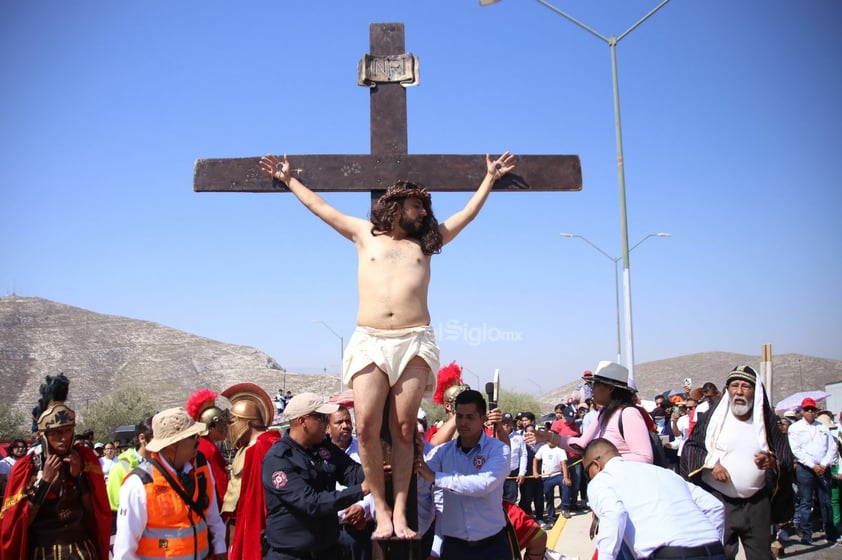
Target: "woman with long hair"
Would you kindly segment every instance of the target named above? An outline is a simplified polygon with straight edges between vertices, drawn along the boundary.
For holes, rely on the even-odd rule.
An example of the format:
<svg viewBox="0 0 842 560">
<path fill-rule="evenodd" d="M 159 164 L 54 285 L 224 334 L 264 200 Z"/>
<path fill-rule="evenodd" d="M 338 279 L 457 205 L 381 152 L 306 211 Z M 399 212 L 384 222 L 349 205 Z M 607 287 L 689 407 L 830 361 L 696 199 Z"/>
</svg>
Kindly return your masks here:
<svg viewBox="0 0 842 560">
<path fill-rule="evenodd" d="M 600 408 L 596 422 L 591 423 L 581 436 L 562 436 L 550 431 L 546 432 L 536 431 L 532 437 L 537 444 L 552 440 L 566 450 L 580 453 L 595 438 L 605 438 L 614 444 L 625 459 L 641 462 L 653 463 L 653 454 L 649 436 L 649 426 L 645 416 L 649 414 L 637 406 L 635 395 L 628 384 L 628 369 L 621 365 L 613 362 L 603 361 L 598 366 L 593 376 L 592 392 L 594 401 Z"/>
</svg>

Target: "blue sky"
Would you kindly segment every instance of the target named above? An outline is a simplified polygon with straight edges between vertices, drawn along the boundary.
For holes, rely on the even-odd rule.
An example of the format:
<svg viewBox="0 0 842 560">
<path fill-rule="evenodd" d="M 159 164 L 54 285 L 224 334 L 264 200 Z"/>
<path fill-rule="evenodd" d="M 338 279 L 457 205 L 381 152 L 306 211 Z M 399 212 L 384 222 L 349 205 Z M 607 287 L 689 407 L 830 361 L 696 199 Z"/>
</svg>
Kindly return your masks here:
<svg viewBox="0 0 842 560">
<path fill-rule="evenodd" d="M 493 193 L 476 221 L 434 260 L 430 302 L 444 364 L 454 359 L 466 366 L 465 381 L 484 383 L 498 367 L 505 387 L 529 393 L 548 390 L 617 355 L 613 263 L 579 239 L 560 239 L 559 231 L 581 234 L 614 256 L 621 253 L 610 51 L 606 44 L 533 0 L 509 0 L 481 9 L 478 0 L 109 2 L 2 2 L 0 19 L 0 293 L 41 297 L 103 313 L 149 320 L 222 341 L 259 347 L 293 372 L 339 371 L 339 339 L 313 320 L 322 320 L 347 340 L 355 327 L 356 257 L 353 246 L 312 216 L 289 194 L 193 193 L 192 176 L 195 159 L 258 156 L 268 152 L 296 154 L 369 153 L 369 92 L 356 84 L 356 63 L 369 49 L 369 23 L 404 22 L 407 50 L 421 58 L 421 85 L 407 91 L 410 153 L 579 154 L 585 189 L 575 193 Z M 630 254 L 636 363 L 709 350 L 759 355 L 763 343 L 772 343 L 774 354 L 794 352 L 842 360 L 842 241 L 840 180 L 842 61 L 835 37 L 842 22 L 842 4 L 834 0 L 672 1 L 618 44 L 618 55 L 630 245 L 653 232 L 670 232 L 671 239 L 651 238 Z M 605 35 L 619 35 L 659 3 L 646 0 L 556 0 L 555 5 Z M 331 193 L 327 200 L 348 214 L 367 215 L 368 195 Z M 440 220 L 462 207 L 470 193 L 436 193 L 432 202 Z"/>
</svg>

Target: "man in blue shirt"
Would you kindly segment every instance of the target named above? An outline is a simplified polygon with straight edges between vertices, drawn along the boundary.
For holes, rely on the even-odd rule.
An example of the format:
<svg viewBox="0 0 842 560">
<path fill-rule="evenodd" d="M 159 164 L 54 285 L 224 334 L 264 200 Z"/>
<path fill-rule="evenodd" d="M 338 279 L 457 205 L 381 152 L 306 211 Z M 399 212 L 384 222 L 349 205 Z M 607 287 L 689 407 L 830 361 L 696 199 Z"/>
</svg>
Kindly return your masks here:
<svg viewBox="0 0 842 560">
<path fill-rule="evenodd" d="M 518 544 L 509 542 L 502 502 L 504 481 L 510 470 L 510 451 L 508 446 L 484 433 L 487 408 L 482 394 L 474 390 L 466 390 L 458 395 L 455 402 L 457 439 L 443 444 L 434 449 L 418 469 L 418 474 L 443 492 L 443 508 L 436 527 L 443 540 L 441 554 L 443 560 L 480 560 L 512 558 Z"/>
</svg>

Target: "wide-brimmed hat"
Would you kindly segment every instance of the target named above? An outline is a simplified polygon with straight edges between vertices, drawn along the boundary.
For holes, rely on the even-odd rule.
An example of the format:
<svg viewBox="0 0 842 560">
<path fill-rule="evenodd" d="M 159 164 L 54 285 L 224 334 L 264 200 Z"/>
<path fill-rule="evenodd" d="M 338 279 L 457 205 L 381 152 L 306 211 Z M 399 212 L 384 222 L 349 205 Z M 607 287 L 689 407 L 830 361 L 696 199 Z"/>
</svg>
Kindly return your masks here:
<svg viewBox="0 0 842 560">
<path fill-rule="evenodd" d="M 824 410 L 817 414 L 816 419 L 817 421 L 822 423 L 829 429 L 835 429 L 836 427 L 831 417 L 830 411 Z"/>
<path fill-rule="evenodd" d="M 162 411 L 154 415 L 152 420 L 153 438 L 147 445 L 146 449 L 151 452 L 157 452 L 166 447 L 187 438 L 201 433 L 206 430 L 206 424 L 194 420 L 182 406 Z"/>
<path fill-rule="evenodd" d="M 339 405 L 335 403 L 327 403 L 317 394 L 310 392 L 305 392 L 297 395 L 292 398 L 284 409 L 284 413 L 288 420 L 292 420 L 299 417 L 314 413 L 331 414 L 335 412 L 339 409 Z"/>
<path fill-rule="evenodd" d="M 629 375 L 629 370 L 625 367 L 615 362 L 607 361 L 601 361 L 597 366 L 596 370 L 593 376 L 594 383 L 600 383 L 626 389 L 629 389 L 628 381 Z"/>
</svg>

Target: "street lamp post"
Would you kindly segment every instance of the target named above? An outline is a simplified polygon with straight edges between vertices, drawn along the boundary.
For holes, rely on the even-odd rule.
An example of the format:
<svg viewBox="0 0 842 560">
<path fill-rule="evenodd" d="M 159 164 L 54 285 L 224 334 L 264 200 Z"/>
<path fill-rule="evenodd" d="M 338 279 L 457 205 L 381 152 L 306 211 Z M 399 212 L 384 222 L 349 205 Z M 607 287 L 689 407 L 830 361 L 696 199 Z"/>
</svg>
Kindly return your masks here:
<svg viewBox="0 0 842 560">
<path fill-rule="evenodd" d="M 613 262 L 614 266 L 615 292 L 616 325 L 617 335 L 617 357 L 618 363 L 622 363 L 621 342 L 620 311 L 619 284 L 619 280 L 618 263 L 622 257 L 614 257 L 585 237 L 577 234 L 569 233 L 559 233 L 560 236 L 566 238 L 578 238 L 582 240 Z M 669 233 L 650 233 L 644 237 L 629 249 L 629 253 L 651 237 L 667 238 L 673 235 Z M 630 366 L 630 379 L 633 379 L 633 371 Z"/>
<path fill-rule="evenodd" d="M 617 150 L 617 157 L 620 221 L 622 249 L 625 323 L 626 331 L 626 363 L 632 379 L 634 375 L 634 362 L 630 273 L 627 216 L 622 135 L 621 123 L 616 48 L 620 41 L 667 4 L 671 0 L 663 0 L 643 17 L 617 37 L 613 36 L 607 37 L 603 35 L 544 0 L 536 1 L 608 44 L 611 56 L 614 111 L 615 117 L 615 131 Z M 480 0 L 480 5 L 484 6 L 496 3 L 502 0 Z"/>
<path fill-rule="evenodd" d="M 344 337 L 331 328 L 328 324 L 321 320 L 313 320 L 312 322 L 321 324 L 322 325 L 340 340 L 340 355 L 338 392 L 341 392 L 342 384 L 342 370 L 344 363 Z"/>
</svg>

